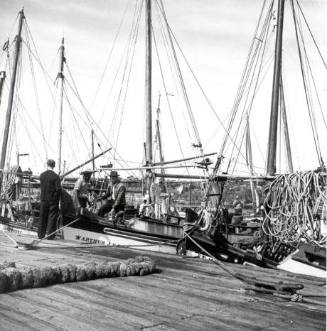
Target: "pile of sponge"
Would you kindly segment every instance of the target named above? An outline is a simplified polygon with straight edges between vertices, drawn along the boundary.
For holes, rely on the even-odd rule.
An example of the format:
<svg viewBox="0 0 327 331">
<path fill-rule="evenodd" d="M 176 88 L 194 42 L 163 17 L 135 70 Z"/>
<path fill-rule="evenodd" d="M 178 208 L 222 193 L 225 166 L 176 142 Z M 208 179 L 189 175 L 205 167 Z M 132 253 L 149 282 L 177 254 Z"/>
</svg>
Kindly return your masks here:
<svg viewBox="0 0 327 331">
<path fill-rule="evenodd" d="M 15 262 L 6 262 L 0 265 L 0 293 L 18 290 L 19 289 L 43 287 L 46 286 L 61 283 L 90 280 L 100 278 L 110 277 L 141 276 L 152 273 L 157 271 L 155 263 L 149 258 L 145 256 L 140 256 L 119 262 L 89 262 L 82 264 L 66 264 L 41 267 L 29 267 L 17 268 Z"/>
</svg>

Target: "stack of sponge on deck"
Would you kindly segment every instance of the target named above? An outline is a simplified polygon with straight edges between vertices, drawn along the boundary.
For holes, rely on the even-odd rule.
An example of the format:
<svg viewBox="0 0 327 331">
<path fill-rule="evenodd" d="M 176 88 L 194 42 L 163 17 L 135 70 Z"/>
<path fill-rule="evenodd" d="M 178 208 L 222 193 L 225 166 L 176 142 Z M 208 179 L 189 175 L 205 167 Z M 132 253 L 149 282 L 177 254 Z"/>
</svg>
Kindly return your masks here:
<svg viewBox="0 0 327 331">
<path fill-rule="evenodd" d="M 157 270 L 154 262 L 149 258 L 145 256 L 139 256 L 137 257 L 119 262 L 90 262 L 82 264 L 66 264 L 43 267 L 32 267 L 16 268 L 15 262 L 6 262 L 0 265 L 0 293 L 18 290 L 19 289 L 42 287 L 60 283 L 90 280 L 100 278 L 110 277 L 141 276 L 155 272 Z"/>
</svg>

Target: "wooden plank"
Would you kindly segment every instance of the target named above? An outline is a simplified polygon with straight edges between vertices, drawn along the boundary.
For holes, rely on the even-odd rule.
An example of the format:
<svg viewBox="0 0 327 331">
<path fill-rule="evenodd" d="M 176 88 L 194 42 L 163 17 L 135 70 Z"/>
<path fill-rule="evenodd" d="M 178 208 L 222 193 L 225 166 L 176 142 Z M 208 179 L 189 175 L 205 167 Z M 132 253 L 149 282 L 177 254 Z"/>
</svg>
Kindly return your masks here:
<svg viewBox="0 0 327 331">
<path fill-rule="evenodd" d="M 254 294 L 243 289 L 243 284 L 209 261 L 171 256 L 158 253 L 112 247 L 85 247 L 56 240 L 55 244 L 45 243 L 39 250 L 22 251 L 4 245 L 0 251 L 0 263 L 4 261 L 15 261 L 18 266 L 28 265 L 41 266 L 63 263 L 83 263 L 91 261 L 115 261 L 142 255 L 151 256 L 156 262 L 163 272 L 142 277 L 133 277 L 101 279 L 85 282 L 60 284 L 44 288 L 24 290 L 0 295 L 0 307 L 1 329 L 76 329 L 99 330 L 115 329 L 130 330 L 134 329 L 157 330 L 213 330 L 222 329 L 245 330 L 295 330 L 310 329 L 325 330 L 326 306 L 290 302 L 267 294 Z M 256 267 L 226 264 L 231 271 L 261 279 L 303 282 L 305 290 L 317 293 L 325 288 L 321 279 L 301 277 L 278 270 L 265 269 Z"/>
</svg>

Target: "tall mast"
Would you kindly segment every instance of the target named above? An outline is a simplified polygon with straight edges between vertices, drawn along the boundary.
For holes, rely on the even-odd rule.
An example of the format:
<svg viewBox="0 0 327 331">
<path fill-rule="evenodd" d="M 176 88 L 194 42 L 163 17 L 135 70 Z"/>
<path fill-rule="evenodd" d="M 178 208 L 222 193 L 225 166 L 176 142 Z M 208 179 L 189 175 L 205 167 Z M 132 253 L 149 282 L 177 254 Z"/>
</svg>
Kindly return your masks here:
<svg viewBox="0 0 327 331">
<path fill-rule="evenodd" d="M 284 19 L 284 8 L 285 0 L 279 0 L 278 4 L 277 25 L 277 31 L 275 47 L 275 55 L 274 70 L 273 85 L 271 107 L 270 122 L 268 143 L 267 160 L 266 171 L 267 175 L 275 175 L 276 171 L 276 156 L 277 138 L 278 116 L 279 97 L 281 78 L 282 52 L 283 23 Z"/>
<path fill-rule="evenodd" d="M 94 149 L 94 131 L 92 128 L 91 133 L 91 143 L 92 147 L 91 145 L 92 156 L 93 160 L 92 163 L 93 177 L 94 175 L 95 168 Z"/>
<path fill-rule="evenodd" d="M 22 9 L 19 13 L 19 20 L 18 33 L 16 37 L 14 60 L 10 86 L 8 104 L 5 121 L 5 124 L 2 144 L 0 164 L 0 169 L 4 168 L 5 164 L 7 149 L 8 140 L 10 127 L 11 117 L 13 102 L 15 88 L 18 62 L 19 57 L 21 48 L 21 35 L 24 17 L 24 10 Z"/>
<path fill-rule="evenodd" d="M 62 141 L 63 127 L 62 123 L 63 115 L 63 100 L 64 80 L 64 75 L 63 70 L 64 72 L 65 55 L 64 50 L 65 52 L 64 43 L 64 38 L 62 38 L 62 40 L 60 48 L 60 52 L 59 71 L 57 76 L 60 80 L 60 103 L 59 124 L 59 132 L 58 153 L 58 172 L 60 175 L 62 168 L 61 170 L 62 158 Z"/>
<path fill-rule="evenodd" d="M 281 95 L 280 96 L 280 107 L 283 124 L 284 134 L 285 144 L 287 157 L 288 171 L 292 173 L 294 171 L 293 166 L 291 148 L 289 134 L 287 117 L 286 112 L 285 102 L 284 95 L 283 83 L 281 80 L 280 91 Z"/>
<path fill-rule="evenodd" d="M 156 134 L 157 142 L 159 149 L 159 159 L 160 163 L 164 163 L 164 159 L 162 149 L 162 145 L 160 129 L 160 119 L 159 121 L 160 115 L 160 106 L 161 94 L 159 94 L 157 111 L 156 128 Z M 160 181 L 161 187 L 164 193 L 165 191 L 166 193 L 166 187 L 164 177 L 162 177 Z M 162 167 L 161 172 L 161 174 L 165 175 L 165 171 Z"/>
<path fill-rule="evenodd" d="M 151 19 L 151 0 L 146 0 L 146 7 L 145 5 L 146 13 L 146 45 L 146 67 L 145 71 L 146 93 L 146 163 L 151 166 L 152 162 L 152 45 L 151 30 L 152 26 Z"/>
<path fill-rule="evenodd" d="M 160 131 L 160 102 L 161 96 L 159 93 L 158 104 L 157 111 L 156 128 L 156 133 L 157 141 L 159 149 L 159 153 L 160 163 L 163 163 L 164 161 L 162 150 L 161 134 Z"/>
<path fill-rule="evenodd" d="M 4 82 L 6 77 L 6 73 L 5 71 L 1 71 L 0 74 L 0 106 L 1 104 L 1 100 L 3 88 Z"/>
<path fill-rule="evenodd" d="M 250 131 L 249 115 L 247 116 L 246 125 L 246 161 L 248 168 L 249 168 L 251 177 L 255 176 L 254 175 L 253 163 L 253 159 L 252 148 Z M 252 201 L 254 210 L 259 206 L 257 206 L 256 189 L 254 184 L 254 180 L 251 178 L 250 181 L 250 185 L 252 197 Z"/>
</svg>

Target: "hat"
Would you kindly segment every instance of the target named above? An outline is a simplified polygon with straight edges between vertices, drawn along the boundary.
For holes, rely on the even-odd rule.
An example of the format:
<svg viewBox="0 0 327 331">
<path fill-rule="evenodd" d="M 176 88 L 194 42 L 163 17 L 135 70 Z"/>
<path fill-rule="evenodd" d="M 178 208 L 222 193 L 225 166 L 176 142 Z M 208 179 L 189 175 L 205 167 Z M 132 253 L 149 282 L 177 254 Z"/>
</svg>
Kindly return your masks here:
<svg viewBox="0 0 327 331">
<path fill-rule="evenodd" d="M 119 177 L 118 172 L 113 170 L 114 171 L 111 171 L 109 176 L 112 177 L 118 177 L 118 175 Z"/>
<path fill-rule="evenodd" d="M 47 162 L 47 166 L 51 167 L 52 168 L 56 167 L 55 166 L 55 161 L 52 159 L 48 159 Z"/>
<path fill-rule="evenodd" d="M 85 170 L 80 173 L 80 174 L 84 175 L 87 174 L 91 174 L 94 172 L 91 170 Z"/>
</svg>

